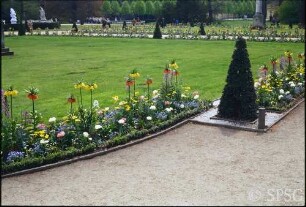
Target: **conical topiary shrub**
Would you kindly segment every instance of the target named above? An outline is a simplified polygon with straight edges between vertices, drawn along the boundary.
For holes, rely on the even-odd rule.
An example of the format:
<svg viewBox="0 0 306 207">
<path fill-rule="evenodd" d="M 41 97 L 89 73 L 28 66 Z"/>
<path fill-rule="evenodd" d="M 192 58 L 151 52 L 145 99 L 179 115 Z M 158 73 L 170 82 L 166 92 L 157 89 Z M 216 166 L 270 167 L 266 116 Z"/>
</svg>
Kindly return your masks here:
<svg viewBox="0 0 306 207">
<path fill-rule="evenodd" d="M 225 86 L 223 92 L 218 109 L 218 117 L 227 118 L 236 120 L 240 120 L 251 121 L 257 119 L 257 111 L 258 107 L 256 103 L 256 95 L 254 86 L 254 82 L 252 77 L 251 66 L 245 40 L 241 37 L 239 37 L 236 42 L 235 49 L 232 56 L 232 60 L 229 68 Z"/>
<path fill-rule="evenodd" d="M 162 36 L 160 28 L 158 21 L 157 20 L 156 25 L 153 36 L 154 39 L 162 39 Z"/>
<path fill-rule="evenodd" d="M 203 22 L 201 22 L 200 27 L 200 32 L 199 30 L 200 35 L 206 35 L 206 33 L 204 29 L 204 25 Z"/>
</svg>

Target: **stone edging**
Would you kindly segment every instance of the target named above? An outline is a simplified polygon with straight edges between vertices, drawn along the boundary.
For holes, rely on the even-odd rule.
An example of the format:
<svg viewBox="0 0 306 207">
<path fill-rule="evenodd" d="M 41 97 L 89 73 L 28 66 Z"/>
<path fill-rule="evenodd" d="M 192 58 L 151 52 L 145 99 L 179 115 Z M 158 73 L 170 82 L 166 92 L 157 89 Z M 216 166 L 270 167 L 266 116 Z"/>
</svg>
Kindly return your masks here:
<svg viewBox="0 0 306 207">
<path fill-rule="evenodd" d="M 271 125 L 265 128 L 266 129 L 261 129 L 249 128 L 236 126 L 223 124 L 219 123 L 213 123 L 203 122 L 196 120 L 190 120 L 190 122 L 191 122 L 204 125 L 215 126 L 219 126 L 228 128 L 244 130 L 244 131 L 259 132 L 267 132 L 270 128 L 276 124 L 286 116 L 299 105 L 306 100 L 303 98 L 299 101 L 288 110 L 278 119 Z"/>
<path fill-rule="evenodd" d="M 100 155 L 102 155 L 119 150 L 120 149 L 126 148 L 133 145 L 138 144 L 164 134 L 181 126 L 187 123 L 195 123 L 205 125 L 217 126 L 215 125 L 217 124 L 205 123 L 194 120 L 190 120 L 193 118 L 199 115 L 197 114 L 176 124 L 166 129 L 161 131 L 144 137 L 136 140 L 133 140 L 123 145 L 116 146 L 108 149 L 102 150 L 88 154 L 75 157 L 68 160 L 65 160 L 54 163 L 41 166 L 16 172 L 11 173 L 3 175 L 1 175 L 1 178 L 5 178 L 20 175 L 36 172 L 68 164 L 81 160 L 90 159 Z M 256 132 L 267 132 L 271 127 L 277 123 L 287 115 L 306 99 L 302 98 L 304 99 L 301 100 L 285 113 L 273 124 L 265 129 L 251 129 L 234 126 L 219 124 L 217 125 L 225 127 L 237 129 Z"/>
</svg>

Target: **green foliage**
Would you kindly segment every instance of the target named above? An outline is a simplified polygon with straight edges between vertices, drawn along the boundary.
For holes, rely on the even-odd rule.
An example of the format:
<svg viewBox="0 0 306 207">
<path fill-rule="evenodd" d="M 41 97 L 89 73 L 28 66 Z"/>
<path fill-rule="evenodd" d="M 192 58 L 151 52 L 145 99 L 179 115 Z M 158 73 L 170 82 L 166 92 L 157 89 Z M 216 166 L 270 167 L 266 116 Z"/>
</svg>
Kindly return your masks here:
<svg viewBox="0 0 306 207">
<path fill-rule="evenodd" d="M 135 15 L 144 15 L 146 13 L 146 9 L 145 4 L 143 1 L 139 0 L 138 1 L 137 0 L 133 10 Z"/>
<path fill-rule="evenodd" d="M 112 11 L 112 15 L 116 16 L 120 15 L 121 11 L 121 9 L 120 5 L 118 1 L 112 1 L 111 4 Z"/>
<path fill-rule="evenodd" d="M 162 34 L 160 28 L 160 26 L 157 20 L 156 24 L 153 36 L 154 39 L 162 39 Z"/>
<path fill-rule="evenodd" d="M 121 11 L 122 15 L 129 15 L 131 12 L 131 10 L 129 2 L 126 0 L 124 1 L 123 2 L 121 7 Z"/>
<path fill-rule="evenodd" d="M 105 0 L 107 1 L 104 1 L 102 6 L 101 8 L 103 15 L 107 16 L 112 14 L 112 8 L 111 4 L 109 0 Z"/>
<path fill-rule="evenodd" d="M 154 9 L 155 7 L 154 14 L 157 18 L 158 17 L 161 15 L 162 11 L 162 3 L 159 1 L 155 1 L 154 4 Z"/>
<path fill-rule="evenodd" d="M 300 12 L 305 12 L 304 7 L 302 9 L 302 1 L 298 1 L 284 0 L 278 9 L 279 19 L 282 23 L 298 23 L 299 21 L 299 16 Z"/>
<path fill-rule="evenodd" d="M 145 2 L 146 14 L 149 15 L 154 15 L 155 11 L 155 8 L 153 2 L 150 0 L 149 0 Z"/>
<path fill-rule="evenodd" d="M 218 110 L 218 116 L 225 118 L 235 119 L 240 120 L 254 120 L 257 116 L 257 112 L 256 95 L 254 87 L 254 82 L 252 77 L 251 66 L 247 49 L 246 42 L 241 36 L 236 42 L 235 49 L 233 54 L 231 63 L 229 67 L 228 74 Z"/>
<path fill-rule="evenodd" d="M 202 21 L 206 20 L 207 7 L 205 6 L 203 1 L 193 0 L 185 1 L 187 0 L 177 0 L 175 9 L 175 13 L 176 15 L 180 20 L 181 21 L 185 23 L 190 22 L 195 22 Z"/>
</svg>

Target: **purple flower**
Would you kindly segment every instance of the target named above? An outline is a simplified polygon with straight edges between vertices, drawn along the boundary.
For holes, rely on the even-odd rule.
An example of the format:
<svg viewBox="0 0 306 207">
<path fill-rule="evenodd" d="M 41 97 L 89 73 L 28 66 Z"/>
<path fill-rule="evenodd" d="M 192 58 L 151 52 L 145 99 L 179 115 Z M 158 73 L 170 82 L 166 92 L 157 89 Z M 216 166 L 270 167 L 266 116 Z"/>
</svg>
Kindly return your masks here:
<svg viewBox="0 0 306 207">
<path fill-rule="evenodd" d="M 6 162 L 12 162 L 19 158 L 23 158 L 24 156 L 24 152 L 16 151 L 10 151 L 8 154 Z"/>
</svg>

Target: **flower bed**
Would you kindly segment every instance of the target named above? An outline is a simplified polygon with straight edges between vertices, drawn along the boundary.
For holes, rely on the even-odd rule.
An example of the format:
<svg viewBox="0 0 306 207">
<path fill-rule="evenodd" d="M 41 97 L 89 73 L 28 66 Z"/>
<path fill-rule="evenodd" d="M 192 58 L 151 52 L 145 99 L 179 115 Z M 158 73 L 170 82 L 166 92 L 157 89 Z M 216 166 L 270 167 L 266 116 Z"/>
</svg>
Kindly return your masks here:
<svg viewBox="0 0 306 207">
<path fill-rule="evenodd" d="M 260 78 L 256 81 L 254 85 L 256 89 L 257 95 L 257 101 L 260 107 L 264 107 L 268 110 L 272 111 L 283 112 L 287 110 L 295 104 L 299 100 L 304 97 L 305 93 L 305 58 L 304 53 L 298 54 L 298 60 L 295 62 L 293 58 L 293 54 L 289 51 L 286 51 L 282 57 L 278 61 L 276 57 L 271 57 L 270 61 L 272 68 L 270 71 L 266 65 L 265 65 L 260 68 Z"/>
<path fill-rule="evenodd" d="M 278 28 L 276 27 L 271 27 L 264 30 L 252 30 L 248 27 L 237 27 L 215 26 L 209 26 L 205 27 L 206 35 L 200 35 L 200 29 L 197 27 L 193 27 L 182 25 L 176 26 L 168 25 L 160 30 L 165 39 L 177 39 L 200 40 L 237 40 L 238 36 L 242 36 L 249 41 L 270 42 L 305 42 L 305 29 L 300 29 L 298 28 L 290 30 L 284 28 L 284 26 Z M 58 29 L 50 30 L 49 29 L 43 30 L 39 29 L 27 34 L 32 35 L 46 35 L 55 36 L 59 35 L 64 36 L 94 36 L 101 37 L 136 38 L 152 38 L 155 26 L 151 24 L 145 25 L 129 26 L 123 30 L 121 25 L 114 25 L 110 28 L 102 29 L 100 25 L 92 26 L 94 25 L 79 25 L 79 32 L 71 32 L 71 30 L 66 30 L 58 31 Z M 8 33 L 11 36 L 15 34 L 12 31 Z"/>
<path fill-rule="evenodd" d="M 131 140 L 140 138 L 148 134 L 154 133 L 173 125 L 182 120 L 209 108 L 211 105 L 210 101 L 200 100 L 198 92 L 190 92 L 190 87 L 183 87 L 179 77 L 178 65 L 173 61 L 167 65 L 163 72 L 163 83 L 160 89 L 151 91 L 151 86 L 153 82 L 152 78 L 148 77 L 141 83 L 140 77 L 140 73 L 135 69 L 130 72 L 125 81 L 128 97 L 121 99 L 117 96 L 113 96 L 114 106 L 110 107 L 100 107 L 98 101 L 93 99 L 94 91 L 98 86 L 96 83 L 86 83 L 82 81 L 78 81 L 74 86 L 78 93 L 77 97 L 72 94 L 67 98 L 71 112 L 61 119 L 52 116 L 47 123 L 43 122 L 40 114 L 35 109 L 35 102 L 39 97 L 39 91 L 36 87 L 31 87 L 26 91 L 27 97 L 32 101 L 32 112 L 24 114 L 23 118 L 19 120 L 12 116 L 13 104 L 13 97 L 17 95 L 18 91 L 11 87 L 6 90 L 2 99 L 2 121 L 1 146 L 2 174 L 9 173 L 40 166 L 92 152 L 105 149 L 126 143 Z M 90 108 L 83 108 L 82 93 L 89 92 L 91 96 L 91 100 Z M 145 95 L 138 95 L 137 88 L 139 84 L 146 84 L 147 89 Z M 73 106 L 78 103 L 77 107 Z"/>
</svg>

